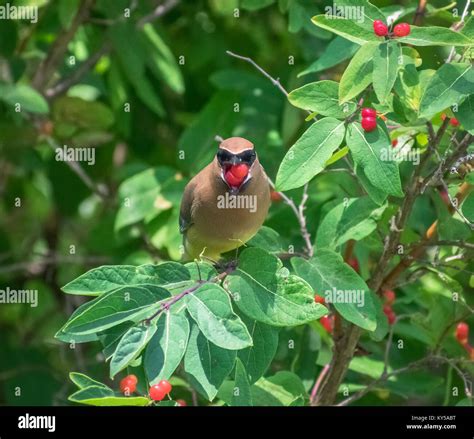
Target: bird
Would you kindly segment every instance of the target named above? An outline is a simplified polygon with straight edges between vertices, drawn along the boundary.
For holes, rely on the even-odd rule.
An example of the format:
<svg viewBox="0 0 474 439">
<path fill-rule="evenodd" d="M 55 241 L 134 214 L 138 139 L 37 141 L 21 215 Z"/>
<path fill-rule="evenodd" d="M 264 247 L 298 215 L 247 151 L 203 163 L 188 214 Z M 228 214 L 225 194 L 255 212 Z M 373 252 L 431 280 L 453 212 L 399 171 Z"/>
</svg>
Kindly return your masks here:
<svg viewBox="0 0 474 439">
<path fill-rule="evenodd" d="M 243 137 L 231 137 L 221 141 L 213 160 L 188 182 L 184 190 L 180 210 L 179 227 L 183 237 L 184 254 L 182 260 L 192 260 L 202 257 L 218 262 L 222 258 L 222 254 L 241 247 L 256 234 L 266 219 L 271 201 L 270 186 L 266 173 L 259 161 L 253 143 Z"/>
</svg>

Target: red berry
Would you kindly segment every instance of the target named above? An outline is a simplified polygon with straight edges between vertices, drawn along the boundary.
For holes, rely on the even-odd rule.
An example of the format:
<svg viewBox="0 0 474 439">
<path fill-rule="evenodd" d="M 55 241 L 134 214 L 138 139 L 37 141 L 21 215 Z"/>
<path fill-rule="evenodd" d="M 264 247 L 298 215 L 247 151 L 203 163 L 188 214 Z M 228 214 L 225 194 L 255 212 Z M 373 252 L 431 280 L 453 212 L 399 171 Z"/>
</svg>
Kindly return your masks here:
<svg viewBox="0 0 474 439">
<path fill-rule="evenodd" d="M 317 294 L 314 296 L 314 300 L 316 303 L 325 304 L 325 299 L 321 296 Z"/>
<path fill-rule="evenodd" d="M 411 30 L 410 25 L 407 23 L 400 23 L 395 26 L 393 30 L 395 36 L 399 37 L 403 37 L 409 35 Z"/>
<path fill-rule="evenodd" d="M 362 118 L 371 117 L 376 118 L 377 114 L 375 109 L 368 107 L 364 107 L 366 108 L 362 108 L 361 114 Z"/>
<path fill-rule="evenodd" d="M 137 377 L 134 375 L 128 375 L 120 381 L 120 391 L 126 395 L 130 395 L 130 394 L 135 392 L 138 381 Z"/>
<path fill-rule="evenodd" d="M 327 315 L 320 318 L 319 321 L 327 332 L 331 334 L 333 330 L 332 319 Z"/>
<path fill-rule="evenodd" d="M 271 193 L 271 200 L 274 202 L 279 202 L 283 199 L 280 193 L 281 192 L 279 192 L 272 190 Z"/>
<path fill-rule="evenodd" d="M 157 384 L 150 387 L 149 391 L 149 395 L 152 400 L 156 401 L 160 401 L 164 399 L 166 395 L 166 393 L 163 389 L 162 387 Z"/>
<path fill-rule="evenodd" d="M 454 117 L 452 118 L 451 118 L 449 123 L 453 126 L 456 127 L 460 125 L 459 121 Z"/>
<path fill-rule="evenodd" d="M 238 187 L 242 182 L 243 180 L 244 179 L 236 177 L 230 170 L 225 173 L 224 177 L 226 181 L 229 185 L 233 187 Z"/>
<path fill-rule="evenodd" d="M 172 389 L 172 385 L 166 380 L 163 380 L 159 382 L 158 385 L 165 393 L 165 394 L 169 394 L 170 393 Z"/>
<path fill-rule="evenodd" d="M 388 27 L 383 23 L 377 23 L 377 25 L 374 21 L 374 33 L 378 36 L 386 36 L 388 33 Z"/>
<path fill-rule="evenodd" d="M 398 141 L 399 140 L 395 139 L 391 141 L 392 147 L 396 147 L 398 143 Z"/>
<path fill-rule="evenodd" d="M 392 325 L 395 323 L 396 319 L 396 315 L 390 305 L 386 305 L 383 307 L 383 311 L 386 316 L 387 316 L 388 322 L 391 326 Z"/>
<path fill-rule="evenodd" d="M 458 341 L 461 345 L 465 345 L 468 344 L 469 328 L 468 324 L 465 323 L 465 322 L 461 322 L 457 325 L 456 330 L 456 337 Z"/>
<path fill-rule="evenodd" d="M 178 399 L 177 401 L 176 399 L 176 403 L 179 405 L 177 406 L 187 406 L 187 405 L 186 401 L 182 399 Z"/>
<path fill-rule="evenodd" d="M 366 117 L 362 119 L 361 123 L 362 127 L 366 132 L 370 132 L 376 129 L 377 125 L 376 119 L 373 117 Z"/>
<path fill-rule="evenodd" d="M 357 258 L 353 257 L 347 261 L 347 262 L 358 274 L 360 269 L 359 264 Z"/>
<path fill-rule="evenodd" d="M 237 165 L 233 165 L 230 169 L 230 171 L 236 178 L 243 179 L 248 175 L 248 172 L 249 168 L 247 164 L 242 163 Z"/>
<path fill-rule="evenodd" d="M 387 305 L 391 305 L 395 302 L 396 298 L 396 295 L 394 291 L 390 290 L 386 290 L 383 294 Z"/>
</svg>

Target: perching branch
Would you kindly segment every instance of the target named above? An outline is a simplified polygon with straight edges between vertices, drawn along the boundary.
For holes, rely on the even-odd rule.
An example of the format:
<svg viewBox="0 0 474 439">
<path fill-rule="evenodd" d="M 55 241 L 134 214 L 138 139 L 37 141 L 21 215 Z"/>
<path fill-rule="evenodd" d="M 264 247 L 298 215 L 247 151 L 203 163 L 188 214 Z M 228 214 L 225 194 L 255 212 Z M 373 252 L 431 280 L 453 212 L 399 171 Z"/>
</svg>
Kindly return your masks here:
<svg viewBox="0 0 474 439">
<path fill-rule="evenodd" d="M 235 269 L 229 268 L 216 276 L 209 280 L 197 280 L 196 284 L 191 287 L 186 289 L 180 293 L 174 296 L 169 300 L 162 303 L 157 311 L 149 317 L 142 322 L 148 325 L 152 322 L 151 321 L 160 315 L 164 312 L 169 310 L 171 306 L 183 299 L 187 295 L 191 294 L 197 290 L 202 286 L 206 284 L 212 283 L 216 283 L 222 281 L 229 274 Z"/>
</svg>

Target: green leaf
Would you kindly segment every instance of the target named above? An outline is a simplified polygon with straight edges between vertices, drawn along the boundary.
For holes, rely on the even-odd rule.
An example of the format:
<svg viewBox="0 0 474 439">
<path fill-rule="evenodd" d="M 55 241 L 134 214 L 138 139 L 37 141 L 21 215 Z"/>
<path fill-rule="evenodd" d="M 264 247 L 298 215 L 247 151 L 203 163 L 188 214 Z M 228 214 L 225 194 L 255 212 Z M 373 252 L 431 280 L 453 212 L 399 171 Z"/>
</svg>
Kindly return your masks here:
<svg viewBox="0 0 474 439">
<path fill-rule="evenodd" d="M 164 110 L 162 103 L 146 75 L 145 62 L 148 58 L 147 49 L 142 38 L 131 23 L 121 21 L 109 28 L 109 34 L 118 59 L 129 81 L 133 86 L 137 95 L 144 104 L 158 116 L 163 116 Z"/>
<path fill-rule="evenodd" d="M 269 227 L 262 226 L 254 237 L 246 243 L 247 246 L 258 247 L 263 249 L 271 253 L 278 253 L 283 251 L 283 247 L 280 236 L 276 231 Z"/>
<path fill-rule="evenodd" d="M 274 0 L 241 0 L 240 4 L 242 8 L 248 10 L 253 11 L 261 9 L 266 7 L 274 3 L 276 1 Z"/>
<path fill-rule="evenodd" d="M 47 102 L 40 93 L 31 87 L 23 84 L 4 84 L 0 83 L 0 99 L 9 104 L 15 106 L 19 103 L 21 111 L 27 111 L 27 112 L 44 114 L 49 112 L 49 107 Z"/>
<path fill-rule="evenodd" d="M 454 63 L 442 65 L 436 72 L 429 82 L 425 89 L 421 99 L 420 110 L 419 116 L 423 118 L 430 118 L 437 113 L 455 104 L 459 104 L 467 95 L 474 94 L 474 70 L 470 64 Z"/>
<path fill-rule="evenodd" d="M 239 358 L 236 359 L 235 374 L 235 383 L 231 406 L 252 406 L 252 397 L 251 393 L 250 384 L 245 367 Z"/>
<path fill-rule="evenodd" d="M 372 184 L 367 177 L 362 167 L 355 164 L 354 169 L 359 182 L 372 200 L 379 206 L 383 204 L 387 198 L 387 193 Z"/>
<path fill-rule="evenodd" d="M 70 380 L 80 389 L 81 389 L 92 386 L 97 386 L 102 387 L 108 389 L 112 391 L 108 386 L 89 377 L 84 374 L 76 372 L 71 372 L 69 375 Z"/>
<path fill-rule="evenodd" d="M 286 371 L 281 371 L 268 378 L 261 378 L 252 388 L 252 398 L 255 406 L 291 406 L 296 400 L 300 400 L 299 404 L 308 397 L 301 379 L 296 374 Z"/>
<path fill-rule="evenodd" d="M 337 35 L 329 44 L 324 51 L 321 56 L 308 67 L 297 75 L 300 77 L 311 73 L 315 73 L 326 70 L 339 64 L 347 59 L 351 58 L 355 54 L 359 48 L 359 45 Z"/>
<path fill-rule="evenodd" d="M 444 27 L 432 26 L 419 27 L 411 25 L 411 30 L 409 35 L 405 37 L 397 38 L 398 41 L 404 43 L 416 46 L 469 46 L 474 44 L 474 41 L 468 38 L 460 33 Z"/>
<path fill-rule="evenodd" d="M 373 57 L 373 82 L 374 90 L 380 103 L 384 105 L 394 85 L 398 72 L 400 66 L 399 61 L 402 55 L 401 46 L 398 42 L 393 41 L 389 41 L 379 45 Z"/>
<path fill-rule="evenodd" d="M 136 323 L 129 321 L 110 328 L 102 332 L 98 333 L 98 337 L 103 347 L 102 351 L 104 355 L 106 360 L 109 360 L 113 355 L 116 350 L 118 345 L 124 334 Z"/>
<path fill-rule="evenodd" d="M 169 380 L 181 361 L 185 353 L 188 342 L 190 328 L 188 320 L 183 314 L 178 314 L 168 311 L 161 316 L 157 323 L 157 330 L 149 343 L 145 353 L 144 364 L 148 380 L 152 385 L 164 380 Z"/>
<path fill-rule="evenodd" d="M 69 401 L 88 405 L 99 406 L 146 406 L 151 402 L 147 397 L 130 397 L 118 396 L 110 389 L 99 386 L 90 386 L 76 392 L 69 397 Z"/>
<path fill-rule="evenodd" d="M 380 39 L 373 32 L 360 26 L 352 20 L 339 17 L 323 15 L 318 15 L 312 18 L 313 23 L 317 26 L 341 36 L 346 39 L 355 43 L 362 45 L 368 42 L 376 42 Z"/>
<path fill-rule="evenodd" d="M 333 155 L 329 158 L 325 164 L 326 167 L 331 165 L 331 164 L 335 163 L 344 157 L 349 153 L 349 147 L 345 146 L 333 153 Z"/>
<path fill-rule="evenodd" d="M 197 324 L 203 335 L 215 345 L 225 349 L 234 350 L 239 350 L 252 345 L 252 340 L 245 325 L 235 313 L 233 312 L 229 296 L 219 285 L 213 284 L 205 284 L 192 294 L 189 294 L 186 299 L 187 305 L 187 310 Z"/>
<path fill-rule="evenodd" d="M 347 241 L 351 239 L 358 241 L 371 234 L 377 227 L 377 223 L 387 206 L 379 206 L 368 197 L 363 197 L 344 200 L 328 212 L 321 222 L 316 235 L 316 247 L 321 248 L 326 247 L 332 249 L 336 249 Z"/>
<path fill-rule="evenodd" d="M 198 326 L 193 324 L 187 349 L 184 360 L 184 367 L 192 386 L 200 393 L 210 401 L 214 399 L 221 385 L 232 370 L 234 366 L 236 355 L 236 351 L 227 350 L 218 347 L 209 341 L 199 330 Z"/>
<path fill-rule="evenodd" d="M 474 223 L 474 193 L 472 193 L 468 195 L 468 196 L 464 201 L 461 209 L 464 216 L 470 221 Z"/>
<path fill-rule="evenodd" d="M 327 309 L 323 306 L 314 302 L 314 294 L 311 288 L 303 279 L 287 273 L 287 270 L 282 270 L 282 263 L 278 258 L 258 248 L 248 248 L 241 253 L 237 270 L 227 277 L 228 286 L 239 309 L 249 317 L 258 321 L 274 326 L 297 326 L 317 319 L 327 313 Z"/>
<path fill-rule="evenodd" d="M 75 334 L 85 334 L 98 332 L 132 319 L 135 316 L 141 313 L 148 308 L 153 309 L 154 306 L 158 306 L 158 302 L 170 297 L 170 293 L 163 288 L 155 286 L 143 286 L 139 287 L 122 287 L 104 294 L 88 303 L 86 307 L 78 313 L 72 316 L 62 329 L 62 331 Z"/>
<path fill-rule="evenodd" d="M 377 126 L 377 129 L 371 132 L 364 132 L 359 122 L 354 122 L 349 125 L 346 137 L 346 141 L 351 151 L 352 156 L 357 165 L 362 167 L 367 178 L 373 185 L 388 194 L 401 197 L 403 193 L 401 186 L 400 176 L 397 163 L 390 159 L 389 153 L 391 146 L 390 140 L 382 127 Z M 387 155 L 387 159 L 383 160 L 385 154 Z"/>
<path fill-rule="evenodd" d="M 154 285 L 167 285 L 168 287 L 190 280 L 190 274 L 186 267 L 178 263 L 172 262 L 165 262 L 158 265 L 148 264 L 137 266 L 128 265 L 108 266 L 102 266 L 91 270 L 87 272 L 65 285 L 62 289 L 65 293 L 81 295 L 99 295 L 122 286 L 137 286 L 145 284 Z"/>
<path fill-rule="evenodd" d="M 125 368 L 139 356 L 156 331 L 157 329 L 156 324 L 152 323 L 153 324 L 146 325 L 134 326 L 127 331 L 119 342 L 111 361 L 110 366 L 110 377 L 112 378 L 119 372 Z"/>
<path fill-rule="evenodd" d="M 184 93 L 184 83 L 180 68 L 176 62 L 174 55 L 150 23 L 147 23 L 143 28 L 143 35 L 145 39 L 145 46 L 150 50 L 147 50 L 147 57 L 146 61 L 151 70 L 157 78 L 159 80 L 165 81 L 171 89 L 180 94 Z"/>
<path fill-rule="evenodd" d="M 458 111 L 454 114 L 460 122 L 463 129 L 474 135 L 474 94 L 472 94 L 466 98 L 462 104 L 458 107 Z"/>
<path fill-rule="evenodd" d="M 312 82 L 292 91 L 288 97 L 290 103 L 296 107 L 312 111 L 322 115 L 338 118 L 345 118 L 355 111 L 357 105 L 353 102 L 349 102 L 340 106 L 338 98 L 338 82 L 327 80 L 322 81 Z"/>
<path fill-rule="evenodd" d="M 328 303 L 332 302 L 337 311 L 341 314 L 343 318 L 364 329 L 371 331 L 376 330 L 376 312 L 371 293 L 365 282 L 353 269 L 346 264 L 340 255 L 328 249 L 320 249 L 310 261 L 300 258 L 292 258 L 291 262 L 295 272 L 306 280 L 312 287 L 315 292 L 323 296 Z"/>
<path fill-rule="evenodd" d="M 242 362 L 247 372 L 250 383 L 254 383 L 266 372 L 272 361 L 276 353 L 278 345 L 278 329 L 273 327 L 249 318 L 244 315 L 242 319 L 246 325 L 253 341 L 253 346 L 244 349 L 237 352 L 237 356 Z"/>
<path fill-rule="evenodd" d="M 55 99 L 53 106 L 53 117 L 56 123 L 60 122 L 64 124 L 79 128 L 83 130 L 96 131 L 108 130 L 114 124 L 114 115 L 110 108 L 100 102 L 95 102 L 87 101 L 78 97 L 63 96 Z"/>
<path fill-rule="evenodd" d="M 371 84 L 373 77 L 372 78 L 373 66 L 373 58 L 379 43 L 367 43 L 362 46 L 354 56 L 350 62 L 341 78 L 339 88 L 339 102 L 342 103 L 346 102 L 355 97 Z"/>
<path fill-rule="evenodd" d="M 124 181 L 119 188 L 120 205 L 115 222 L 115 230 L 117 231 L 140 221 L 148 222 L 161 213 L 172 209 L 174 204 L 178 202 L 175 198 L 177 193 L 182 194 L 183 184 L 175 179 L 176 171 L 171 168 L 160 166 L 160 167 L 148 169 L 132 176 Z"/>
<path fill-rule="evenodd" d="M 326 162 L 341 143 L 344 137 L 345 129 L 344 122 L 338 120 L 333 118 L 323 118 L 314 123 L 310 126 L 290 149 L 284 157 L 277 174 L 276 183 L 276 190 L 280 191 L 292 189 L 302 186 L 323 170 Z"/>
</svg>

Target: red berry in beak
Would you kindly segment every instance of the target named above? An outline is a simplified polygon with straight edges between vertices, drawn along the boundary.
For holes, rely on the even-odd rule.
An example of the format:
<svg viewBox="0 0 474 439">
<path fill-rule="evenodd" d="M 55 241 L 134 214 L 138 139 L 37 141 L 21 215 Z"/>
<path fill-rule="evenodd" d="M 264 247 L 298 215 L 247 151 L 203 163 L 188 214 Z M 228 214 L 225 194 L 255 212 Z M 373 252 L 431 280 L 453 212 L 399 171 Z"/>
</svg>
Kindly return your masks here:
<svg viewBox="0 0 474 439">
<path fill-rule="evenodd" d="M 224 177 L 226 181 L 230 186 L 235 187 L 239 187 L 243 180 L 243 178 L 236 177 L 231 171 L 232 170 L 229 170 L 225 172 Z"/>
<path fill-rule="evenodd" d="M 238 178 L 243 179 L 248 175 L 248 172 L 249 168 L 247 164 L 242 163 L 237 165 L 233 165 L 230 169 L 230 171 L 234 176 Z"/>
</svg>

